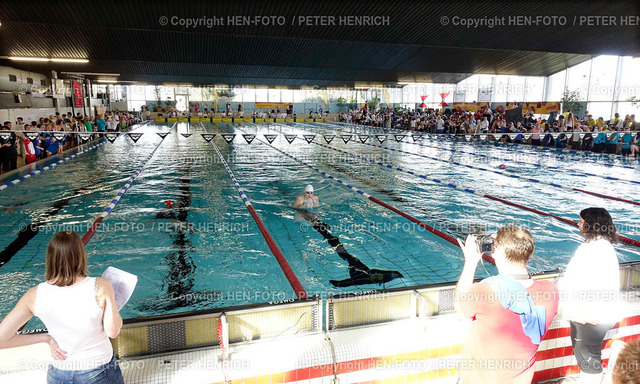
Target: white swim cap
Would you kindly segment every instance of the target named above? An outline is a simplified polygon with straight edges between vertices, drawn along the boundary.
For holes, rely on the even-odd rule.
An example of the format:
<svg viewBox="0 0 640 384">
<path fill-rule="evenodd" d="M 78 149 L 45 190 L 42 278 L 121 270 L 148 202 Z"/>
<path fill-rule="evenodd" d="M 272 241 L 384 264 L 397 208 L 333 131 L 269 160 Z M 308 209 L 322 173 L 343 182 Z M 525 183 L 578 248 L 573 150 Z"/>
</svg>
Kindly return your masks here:
<svg viewBox="0 0 640 384">
<path fill-rule="evenodd" d="M 307 185 L 305 189 L 305 192 L 314 192 L 314 189 L 312 185 Z"/>
</svg>

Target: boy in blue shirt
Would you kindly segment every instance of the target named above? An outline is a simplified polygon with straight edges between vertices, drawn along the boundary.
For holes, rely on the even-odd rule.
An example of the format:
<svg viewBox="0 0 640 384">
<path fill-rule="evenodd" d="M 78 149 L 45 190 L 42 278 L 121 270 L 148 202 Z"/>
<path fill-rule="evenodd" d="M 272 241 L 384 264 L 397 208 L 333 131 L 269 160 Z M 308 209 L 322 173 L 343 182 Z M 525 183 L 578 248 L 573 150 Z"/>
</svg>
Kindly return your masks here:
<svg viewBox="0 0 640 384">
<path fill-rule="evenodd" d="M 46 145 L 46 151 L 48 156 L 54 155 L 62 152 L 62 147 L 60 142 L 53 136 L 51 136 Z"/>
<path fill-rule="evenodd" d="M 602 153 L 604 150 L 605 145 L 607 138 L 605 133 L 600 131 L 594 140 L 594 143 L 593 152 L 598 153 Z"/>
<path fill-rule="evenodd" d="M 628 127 L 621 139 L 622 143 L 622 148 L 621 152 L 622 156 L 629 156 L 631 152 L 631 144 L 633 141 L 633 137 Z"/>
</svg>

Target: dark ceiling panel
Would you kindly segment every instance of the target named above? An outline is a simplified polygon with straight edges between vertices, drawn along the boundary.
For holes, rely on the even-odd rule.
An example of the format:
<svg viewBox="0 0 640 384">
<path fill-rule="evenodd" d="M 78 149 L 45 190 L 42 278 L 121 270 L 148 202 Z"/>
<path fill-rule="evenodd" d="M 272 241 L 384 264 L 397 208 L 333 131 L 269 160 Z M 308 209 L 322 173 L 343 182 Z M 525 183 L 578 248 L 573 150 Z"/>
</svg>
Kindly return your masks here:
<svg viewBox="0 0 640 384">
<path fill-rule="evenodd" d="M 514 2 L 478 1 L 433 2 L 427 1 L 278 1 L 272 0 L 223 2 L 215 1 L 174 1 L 145 0 L 113 3 L 104 1 L 0 2 L 0 56 L 40 56 L 90 59 L 90 64 L 26 63 L 0 60 L 0 64 L 48 74 L 50 70 L 121 73 L 120 79 L 153 82 L 228 83 L 243 84 L 335 85 L 408 81 L 439 81 L 454 82 L 476 73 L 547 76 L 600 54 L 640 56 L 640 29 L 638 25 L 619 26 L 623 16 L 640 15 L 640 6 L 635 1 L 518 1 Z M 381 16 L 390 22 L 384 25 L 300 25 L 299 16 L 332 16 L 336 24 L 344 16 Z M 286 23 L 229 25 L 229 16 L 248 16 L 250 21 L 256 16 L 282 17 Z M 613 15 L 618 26 L 587 25 L 581 16 Z M 469 18 L 485 24 L 473 27 L 455 25 Z M 200 20 L 200 24 L 192 29 L 173 21 Z M 544 25 L 547 16 L 557 16 L 555 25 Z M 506 25 L 486 26 L 488 20 L 502 20 Z M 222 25 L 205 25 L 213 17 L 223 21 Z"/>
</svg>

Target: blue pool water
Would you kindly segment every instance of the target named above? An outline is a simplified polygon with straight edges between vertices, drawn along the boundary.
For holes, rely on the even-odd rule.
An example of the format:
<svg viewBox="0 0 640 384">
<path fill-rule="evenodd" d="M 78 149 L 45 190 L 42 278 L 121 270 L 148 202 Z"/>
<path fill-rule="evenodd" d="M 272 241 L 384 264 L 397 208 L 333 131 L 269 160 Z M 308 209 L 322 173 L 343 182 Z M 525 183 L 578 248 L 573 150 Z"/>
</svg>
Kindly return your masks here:
<svg viewBox="0 0 640 384">
<path fill-rule="evenodd" d="M 530 228 L 536 241 L 536 250 L 529 269 L 534 273 L 564 267 L 582 240 L 577 228 L 555 220 L 384 167 L 314 144 L 307 144 L 302 135 L 347 133 L 347 127 L 312 124 L 267 125 L 195 124 L 180 123 L 176 125 L 146 125 L 137 130 L 146 134 L 136 143 L 124 136 L 1 192 L 3 205 L 15 205 L 15 212 L 0 211 L 0 251 L 6 252 L 25 225 L 38 220 L 44 225 L 0 269 L 0 318 L 7 314 L 27 289 L 43 280 L 44 258 L 47 242 L 58 229 L 74 229 L 82 235 L 152 151 L 158 149 L 87 246 L 91 275 L 98 275 L 110 265 L 136 274 L 140 280 L 130 302 L 121 311 L 125 318 L 189 311 L 295 298 L 294 293 L 237 192 L 211 143 L 202 140 L 200 133 L 217 133 L 214 142 L 309 295 L 323 295 L 457 281 L 464 260 L 459 249 L 398 215 L 366 199 L 338 183 L 278 152 L 273 146 L 308 163 L 453 236 L 460 237 L 483 228 L 494 230 L 509 222 Z M 421 174 L 489 194 L 577 221 L 579 210 L 589 206 L 603 206 L 610 211 L 622 235 L 640 240 L 640 231 L 636 224 L 640 207 L 406 154 L 352 141 L 346 144 L 338 135 L 329 145 L 318 135 L 317 142 Z M 407 137 L 401 144 L 389 139 L 385 146 L 428 156 L 498 169 L 504 157 L 562 167 L 561 171 L 509 162 L 508 172 L 633 200 L 634 184 L 608 181 L 572 171 L 580 169 L 599 174 L 637 180 L 638 170 L 619 167 L 627 163 L 615 159 L 613 168 L 602 161 L 585 165 L 525 149 L 509 152 L 503 148 L 422 139 L 417 146 Z M 349 279 L 349 264 L 331 245 L 327 238 L 290 205 L 309 183 L 313 185 L 322 205 L 314 213 L 351 256 L 370 269 L 397 272 L 403 276 L 379 285 L 374 283 L 336 288 L 330 281 Z M 183 205 L 176 212 L 182 224 L 154 218 L 168 198 Z M 622 244 L 616 247 L 621 262 L 640 259 L 640 249 Z M 291 145 L 281 135 L 269 146 L 263 133 L 298 135 Z M 250 145 L 241 137 L 242 133 L 260 133 Z M 234 133 L 238 136 L 228 145 L 219 133 Z M 486 155 L 489 159 L 459 152 L 459 150 Z M 163 140 L 155 132 L 173 132 Z M 485 270 L 478 268 L 477 277 L 487 276 Z M 39 327 L 36 319 L 28 327 Z M 487 264 L 488 273 L 496 270 Z"/>
</svg>

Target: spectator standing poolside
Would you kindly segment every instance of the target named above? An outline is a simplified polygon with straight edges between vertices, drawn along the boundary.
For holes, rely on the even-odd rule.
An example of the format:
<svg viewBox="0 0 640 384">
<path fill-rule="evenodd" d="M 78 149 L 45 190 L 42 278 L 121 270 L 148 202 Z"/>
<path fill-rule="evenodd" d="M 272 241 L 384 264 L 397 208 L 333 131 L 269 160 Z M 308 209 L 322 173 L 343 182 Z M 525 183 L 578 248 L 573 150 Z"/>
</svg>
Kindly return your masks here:
<svg viewBox="0 0 640 384">
<path fill-rule="evenodd" d="M 634 138 L 630 132 L 630 128 L 626 128 L 624 132 L 624 134 L 621 139 L 622 144 L 621 151 L 621 155 L 624 156 L 629 156 L 631 153 L 631 143 L 633 142 Z"/>
<path fill-rule="evenodd" d="M 580 232 L 585 237 L 585 243 L 578 248 L 568 265 L 564 276 L 559 287 L 567 301 L 563 301 L 563 317 L 570 321 L 571 339 L 574 353 L 581 371 L 582 380 L 586 383 L 600 383 L 602 376 L 601 354 L 602 344 L 606 333 L 620 318 L 618 303 L 618 296 L 620 292 L 620 282 L 619 263 L 613 244 L 617 243 L 617 232 L 610 215 L 605 208 L 588 208 L 581 211 L 579 224 Z"/>
<path fill-rule="evenodd" d="M 108 383 L 119 384 L 124 382 L 109 339 L 117 337 L 122 326 L 122 320 L 115 302 L 114 292 L 109 280 L 87 276 L 87 257 L 85 248 L 80 237 L 74 232 L 62 231 L 53 236 L 47 247 L 45 281 L 27 291 L 14 308 L 0 323 L 0 348 L 12 348 L 40 343 L 48 343 L 54 362 L 48 367 L 47 383 Z M 48 330 L 48 334 L 17 334 L 19 328 L 35 315 L 40 318 Z"/>
<path fill-rule="evenodd" d="M 12 132 L 10 136 L 6 139 L 0 138 L 0 148 L 1 172 L 4 173 L 17 169 L 17 156 L 18 156 L 16 144 L 17 140 L 16 134 Z M 10 131 L 10 125 L 4 125 L 0 130 L 6 131 Z"/>
<path fill-rule="evenodd" d="M 36 161 L 36 157 L 35 148 L 34 144 L 31 141 L 25 134 L 23 131 L 21 134 L 21 138 L 23 141 L 24 146 L 25 150 L 25 164 L 30 164 Z"/>
<path fill-rule="evenodd" d="M 476 235 L 469 235 L 465 244 L 458 240 L 465 257 L 465 264 L 456 289 L 456 298 L 461 314 L 472 321 L 463 349 L 458 373 L 463 384 L 530 384 L 533 377 L 536 354 L 543 336 L 548 329 L 557 312 L 558 304 L 558 290 L 550 281 L 532 281 L 525 266 L 533 254 L 535 244 L 530 231 L 511 225 L 500 228 L 495 238 L 495 248 L 493 255 L 499 274 L 474 284 L 473 279 L 477 265 L 482 257 L 476 244 Z"/>
<path fill-rule="evenodd" d="M 96 120 L 95 120 L 98 132 L 104 132 L 106 128 L 106 123 L 101 114 L 98 114 Z"/>
<path fill-rule="evenodd" d="M 606 141 L 606 152 L 610 154 L 615 154 L 617 150 L 617 144 L 620 137 L 618 132 L 616 132 L 616 128 L 612 127 L 611 126 L 612 131 L 613 131 Z"/>
</svg>

